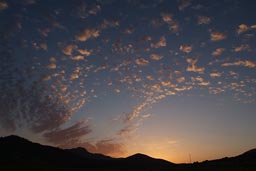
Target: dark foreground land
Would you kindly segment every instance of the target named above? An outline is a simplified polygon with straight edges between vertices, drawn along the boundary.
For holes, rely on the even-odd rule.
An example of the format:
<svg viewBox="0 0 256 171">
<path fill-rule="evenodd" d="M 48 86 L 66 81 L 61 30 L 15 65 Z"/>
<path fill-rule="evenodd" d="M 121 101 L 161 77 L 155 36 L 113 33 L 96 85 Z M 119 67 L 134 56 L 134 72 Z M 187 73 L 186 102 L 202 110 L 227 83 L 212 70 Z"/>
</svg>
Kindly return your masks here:
<svg viewBox="0 0 256 171">
<path fill-rule="evenodd" d="M 0 138 L 0 171 L 9 171 L 16 170 L 14 171 L 24 170 L 28 171 L 32 170 L 41 171 L 256 171 L 256 149 L 251 150 L 235 157 L 221 159 L 190 164 L 176 164 L 160 159 L 156 159 L 142 154 L 138 154 L 125 158 L 113 158 L 99 154 L 92 154 L 82 148 L 69 149 L 65 150 L 49 146 L 45 146 L 40 144 L 34 143 L 17 136 L 10 136 L 6 137 Z"/>
</svg>

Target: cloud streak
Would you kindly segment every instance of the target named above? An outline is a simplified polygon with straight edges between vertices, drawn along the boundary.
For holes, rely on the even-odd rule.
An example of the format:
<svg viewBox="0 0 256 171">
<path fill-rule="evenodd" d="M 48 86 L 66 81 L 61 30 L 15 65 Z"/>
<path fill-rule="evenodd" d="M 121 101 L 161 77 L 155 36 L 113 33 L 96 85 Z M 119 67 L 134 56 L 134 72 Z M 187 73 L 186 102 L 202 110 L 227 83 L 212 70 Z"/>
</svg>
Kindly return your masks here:
<svg viewBox="0 0 256 171">
<path fill-rule="evenodd" d="M 243 61 L 230 62 L 221 64 L 221 66 L 227 67 L 234 66 L 242 66 L 250 68 L 255 68 L 256 66 L 256 62 L 247 60 Z"/>
<path fill-rule="evenodd" d="M 46 139 L 49 142 L 60 145 L 65 144 L 69 142 L 76 141 L 82 137 L 87 135 L 87 134 L 91 133 L 91 129 L 90 126 L 87 125 L 88 120 L 86 119 L 87 120 L 80 121 L 74 124 L 67 128 L 61 129 L 62 128 L 58 128 L 49 132 L 44 133 L 43 135 Z"/>
</svg>

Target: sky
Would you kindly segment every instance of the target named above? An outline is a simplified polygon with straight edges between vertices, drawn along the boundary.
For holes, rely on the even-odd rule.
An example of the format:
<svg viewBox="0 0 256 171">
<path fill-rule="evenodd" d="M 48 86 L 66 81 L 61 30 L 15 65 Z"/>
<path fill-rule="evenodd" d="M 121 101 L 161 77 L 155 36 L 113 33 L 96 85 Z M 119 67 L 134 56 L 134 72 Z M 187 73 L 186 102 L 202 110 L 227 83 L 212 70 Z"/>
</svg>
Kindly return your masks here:
<svg viewBox="0 0 256 171">
<path fill-rule="evenodd" d="M 250 0 L 130 0 L 0 0 L 0 95 L 0 136 L 15 134 L 36 142 L 64 148 L 84 147 L 90 152 L 103 154 L 115 157 L 126 157 L 138 152 L 177 163 L 185 163 L 234 156 L 256 147 L 256 40 L 256 1 Z"/>
</svg>

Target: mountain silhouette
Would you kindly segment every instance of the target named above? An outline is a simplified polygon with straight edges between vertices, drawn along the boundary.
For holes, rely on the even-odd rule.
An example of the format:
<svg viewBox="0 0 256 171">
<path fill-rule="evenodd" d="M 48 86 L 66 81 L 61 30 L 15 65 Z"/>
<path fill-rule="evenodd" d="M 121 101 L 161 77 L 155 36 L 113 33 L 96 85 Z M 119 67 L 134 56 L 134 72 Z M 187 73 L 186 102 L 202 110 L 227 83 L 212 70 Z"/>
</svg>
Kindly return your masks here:
<svg viewBox="0 0 256 171">
<path fill-rule="evenodd" d="M 133 155 L 126 158 L 114 158 L 100 154 L 89 153 L 86 149 L 80 147 L 69 149 L 62 149 L 35 143 L 18 136 L 12 135 L 10 136 L 0 138 L 0 170 L 49 170 L 53 169 L 60 170 L 83 170 L 92 169 L 96 171 L 101 170 L 115 171 L 120 170 L 129 171 L 127 170 L 144 171 L 148 170 L 152 171 L 156 170 L 175 171 L 216 171 L 214 170 L 223 171 L 256 171 L 256 149 L 253 149 L 242 154 L 234 157 L 218 159 L 199 163 L 198 162 L 191 164 L 175 164 L 162 159 L 158 159 L 139 153 Z"/>
<path fill-rule="evenodd" d="M 72 153 L 75 155 L 79 156 L 83 158 L 94 159 L 100 159 L 109 160 L 113 160 L 114 158 L 101 154 L 96 153 L 92 153 L 88 152 L 85 148 L 79 147 L 75 148 L 69 149 L 65 149 L 65 151 Z"/>
</svg>

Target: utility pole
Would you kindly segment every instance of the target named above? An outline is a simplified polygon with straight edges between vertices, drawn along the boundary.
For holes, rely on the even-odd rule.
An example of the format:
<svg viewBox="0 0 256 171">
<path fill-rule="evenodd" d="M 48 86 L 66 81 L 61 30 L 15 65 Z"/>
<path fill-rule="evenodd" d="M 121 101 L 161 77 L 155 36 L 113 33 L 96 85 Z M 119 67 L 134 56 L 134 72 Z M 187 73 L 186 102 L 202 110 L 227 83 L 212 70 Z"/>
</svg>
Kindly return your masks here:
<svg viewBox="0 0 256 171">
<path fill-rule="evenodd" d="M 189 163 L 192 163 L 191 156 L 190 152 L 189 155 Z"/>
</svg>

